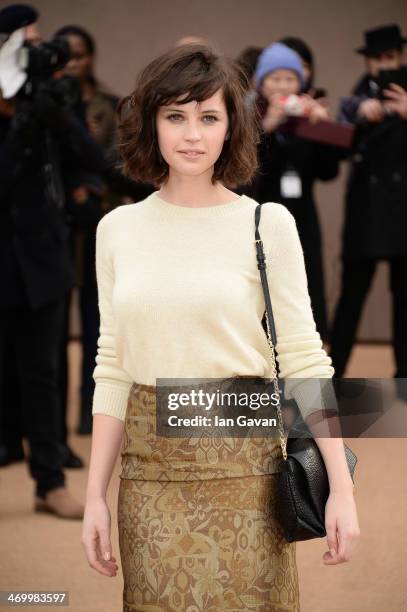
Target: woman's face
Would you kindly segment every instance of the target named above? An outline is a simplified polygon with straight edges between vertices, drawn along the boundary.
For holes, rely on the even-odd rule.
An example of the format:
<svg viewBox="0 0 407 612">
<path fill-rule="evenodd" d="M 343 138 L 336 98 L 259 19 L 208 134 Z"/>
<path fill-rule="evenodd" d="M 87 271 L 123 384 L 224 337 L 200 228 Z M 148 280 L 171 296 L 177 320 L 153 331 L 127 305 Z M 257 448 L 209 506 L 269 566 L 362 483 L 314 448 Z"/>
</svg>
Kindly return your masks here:
<svg viewBox="0 0 407 612">
<path fill-rule="evenodd" d="M 71 54 L 71 58 L 64 68 L 64 73 L 70 76 L 78 78 L 82 80 L 86 79 L 92 72 L 93 64 L 93 56 L 88 51 L 85 43 L 81 37 L 71 34 L 64 36 L 69 45 Z"/>
<path fill-rule="evenodd" d="M 201 102 L 192 101 L 186 104 L 178 103 L 184 96 L 178 98 L 177 102 L 159 107 L 156 118 L 158 143 L 162 156 L 169 166 L 171 171 L 181 175 L 196 176 L 206 172 L 210 169 L 212 175 L 214 165 L 221 153 L 228 130 L 229 124 L 227 111 L 220 88 L 213 96 Z"/>
<path fill-rule="evenodd" d="M 291 70 L 284 69 L 275 70 L 266 76 L 263 81 L 261 87 L 261 92 L 264 97 L 269 100 L 275 95 L 281 95 L 286 96 L 299 93 L 301 89 L 301 85 L 298 76 Z"/>
</svg>

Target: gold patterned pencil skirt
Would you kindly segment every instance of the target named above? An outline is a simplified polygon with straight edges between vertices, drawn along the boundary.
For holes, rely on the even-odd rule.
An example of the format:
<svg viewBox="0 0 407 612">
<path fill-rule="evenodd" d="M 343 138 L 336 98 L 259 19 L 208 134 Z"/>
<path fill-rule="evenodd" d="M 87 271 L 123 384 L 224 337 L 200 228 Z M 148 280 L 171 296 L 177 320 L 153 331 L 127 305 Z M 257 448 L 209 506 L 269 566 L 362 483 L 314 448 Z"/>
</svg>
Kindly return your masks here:
<svg viewBox="0 0 407 612">
<path fill-rule="evenodd" d="M 200 438 L 172 439 L 155 436 L 155 387 L 134 383 L 130 393 L 126 415 L 118 503 L 119 546 L 124 580 L 123 597 L 123 612 L 218 612 L 223 611 L 300 612 L 298 576 L 296 562 L 296 544 L 287 542 L 275 517 L 275 486 L 281 450 L 277 438 Z"/>
</svg>

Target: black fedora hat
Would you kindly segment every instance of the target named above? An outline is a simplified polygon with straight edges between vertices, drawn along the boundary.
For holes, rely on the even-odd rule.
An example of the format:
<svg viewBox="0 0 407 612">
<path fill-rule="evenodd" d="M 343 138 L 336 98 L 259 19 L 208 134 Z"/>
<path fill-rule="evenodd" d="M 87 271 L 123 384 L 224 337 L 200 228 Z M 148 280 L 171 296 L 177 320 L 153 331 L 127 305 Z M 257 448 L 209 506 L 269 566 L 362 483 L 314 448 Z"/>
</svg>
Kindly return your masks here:
<svg viewBox="0 0 407 612">
<path fill-rule="evenodd" d="M 403 37 L 401 34 L 399 26 L 395 24 L 384 26 L 366 31 L 364 34 L 365 38 L 365 46 L 360 48 L 356 49 L 357 53 L 365 55 L 373 55 L 381 53 L 389 49 L 393 49 L 401 46 L 407 42 L 407 38 Z"/>
</svg>

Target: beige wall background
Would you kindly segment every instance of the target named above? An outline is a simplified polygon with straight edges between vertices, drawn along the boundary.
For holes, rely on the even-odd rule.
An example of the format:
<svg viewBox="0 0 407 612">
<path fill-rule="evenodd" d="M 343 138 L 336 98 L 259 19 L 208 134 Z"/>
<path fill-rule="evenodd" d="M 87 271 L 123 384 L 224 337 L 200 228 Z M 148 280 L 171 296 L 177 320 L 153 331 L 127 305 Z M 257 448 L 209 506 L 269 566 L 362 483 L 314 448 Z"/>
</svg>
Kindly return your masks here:
<svg viewBox="0 0 407 612">
<path fill-rule="evenodd" d="M 163 52 L 179 38 L 186 35 L 199 35 L 207 37 L 226 53 L 234 58 L 246 45 L 264 46 L 285 35 L 299 36 L 305 39 L 314 50 L 317 67 L 317 85 L 327 88 L 332 108 L 336 111 L 340 95 L 347 95 L 364 68 L 362 58 L 353 51 L 363 42 L 363 30 L 396 21 L 407 36 L 407 0 L 370 1 L 296 0 L 275 1 L 269 0 L 127 0 L 36 0 L 33 4 L 40 10 L 40 30 L 45 38 L 51 37 L 58 27 L 71 23 L 81 25 L 94 34 L 98 47 L 97 72 L 100 79 L 119 95 L 127 94 L 133 86 L 137 72 L 156 55 Z M 331 317 L 339 294 L 341 266 L 339 258 L 343 213 L 343 196 L 347 167 L 343 164 L 339 178 L 328 184 L 318 184 L 317 199 L 324 239 L 324 259 L 329 313 Z M 358 339 L 366 341 L 389 341 L 391 337 L 391 295 L 388 288 L 388 273 L 387 262 L 379 262 L 370 294 L 367 299 L 358 333 Z"/>
</svg>

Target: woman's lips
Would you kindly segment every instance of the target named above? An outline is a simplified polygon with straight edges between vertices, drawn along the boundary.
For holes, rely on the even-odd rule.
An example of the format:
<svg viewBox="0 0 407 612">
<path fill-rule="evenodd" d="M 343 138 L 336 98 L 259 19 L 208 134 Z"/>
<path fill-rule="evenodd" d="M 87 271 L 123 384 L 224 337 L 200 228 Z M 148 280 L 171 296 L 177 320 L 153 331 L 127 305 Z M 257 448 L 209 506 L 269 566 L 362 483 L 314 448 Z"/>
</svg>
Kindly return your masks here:
<svg viewBox="0 0 407 612">
<path fill-rule="evenodd" d="M 188 152 L 180 151 L 178 152 L 190 159 L 195 159 L 204 154 L 201 152 Z"/>
</svg>

